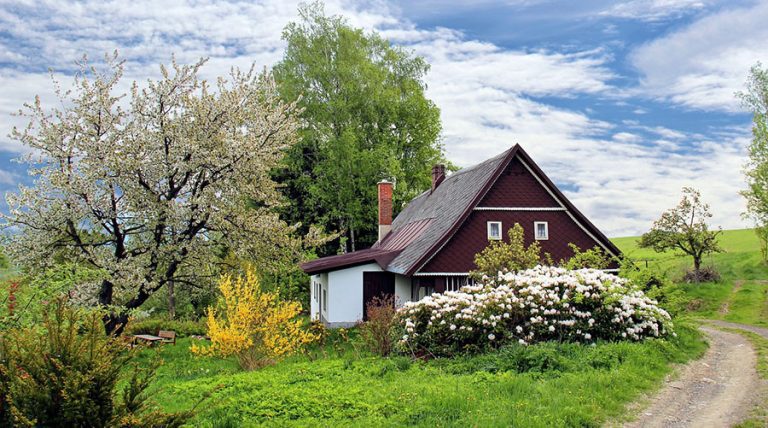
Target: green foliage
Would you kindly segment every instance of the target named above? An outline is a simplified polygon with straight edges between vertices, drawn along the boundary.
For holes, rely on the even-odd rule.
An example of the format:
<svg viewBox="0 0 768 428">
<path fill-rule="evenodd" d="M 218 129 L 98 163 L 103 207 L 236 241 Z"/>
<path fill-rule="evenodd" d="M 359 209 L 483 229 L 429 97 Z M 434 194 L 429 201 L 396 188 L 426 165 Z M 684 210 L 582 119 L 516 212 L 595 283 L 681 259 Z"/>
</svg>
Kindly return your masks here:
<svg viewBox="0 0 768 428">
<path fill-rule="evenodd" d="M 477 269 L 471 272 L 469 276 L 478 281 L 483 281 L 485 276 L 491 282 L 495 281 L 500 273 L 513 272 L 531 268 L 542 262 L 540 243 L 534 241 L 531 245 L 526 247 L 524 237 L 524 230 L 517 222 L 508 232 L 509 242 L 501 240 L 492 242 L 482 251 L 475 256 L 474 261 Z M 546 254 L 544 258 L 551 258 Z"/>
<path fill-rule="evenodd" d="M 571 249 L 574 255 L 567 260 L 561 260 L 559 264 L 563 267 L 570 270 L 575 270 L 584 268 L 601 269 L 606 269 L 610 266 L 612 259 L 603 249 L 597 246 L 583 252 L 577 245 L 570 243 L 568 245 Z"/>
<path fill-rule="evenodd" d="M 751 110 L 753 114 L 753 138 L 749 148 L 749 159 L 745 169 L 747 189 L 740 193 L 747 199 L 747 215 L 755 220 L 759 227 L 764 228 L 768 227 L 768 69 L 762 68 L 762 64 L 758 62 L 751 70 L 746 92 L 738 94 L 742 101 L 743 105 Z M 768 260 L 764 254 L 764 260 Z"/>
<path fill-rule="evenodd" d="M 148 334 L 157 335 L 160 330 L 168 330 L 175 331 L 178 337 L 186 337 L 194 335 L 205 335 L 206 329 L 204 322 L 200 321 L 182 320 L 172 320 L 161 318 L 149 318 L 133 321 L 129 321 L 125 331 L 129 335 L 140 334 Z"/>
<path fill-rule="evenodd" d="M 87 305 L 92 303 L 89 299 L 88 286 L 101 278 L 103 274 L 98 270 L 77 263 L 67 262 L 59 262 L 42 271 L 5 281 L 0 283 L 0 330 L 15 327 L 28 327 L 41 323 L 48 303 L 64 296 L 77 303 Z"/>
<path fill-rule="evenodd" d="M 283 38 L 287 44 L 283 59 L 273 68 L 282 98 L 287 101 L 298 101 L 305 123 L 298 143 L 287 150 L 282 164 L 275 172 L 275 178 L 281 183 L 288 202 L 282 213 L 290 224 L 302 223 L 305 228 L 313 224 L 323 224 L 329 229 L 344 230 L 352 249 L 372 244 L 377 238 L 376 219 L 377 181 L 385 178 L 396 182 L 393 207 L 398 207 L 430 186 L 431 165 L 445 161 L 438 138 L 441 128 L 438 108 L 426 98 L 424 77 L 429 67 L 424 59 L 390 43 L 374 32 L 370 33 L 352 27 L 340 16 L 326 16 L 320 2 L 299 7 L 300 20 L 284 27 Z"/>
<path fill-rule="evenodd" d="M 634 285 L 638 287 L 649 297 L 657 301 L 661 307 L 668 311 L 671 315 L 676 316 L 682 314 L 686 308 L 688 303 L 683 289 L 668 278 L 665 272 L 660 269 L 657 265 L 646 266 L 642 264 L 636 264 L 630 258 L 625 257 L 620 260 L 620 265 L 619 276 L 629 279 Z"/>
<path fill-rule="evenodd" d="M 257 372 L 234 372 L 235 361 L 224 367 L 221 360 L 194 360 L 185 354 L 189 338 L 175 347 L 164 347 L 159 350 L 167 363 L 159 368 L 158 377 L 162 391 L 156 396 L 166 410 L 183 408 L 195 402 L 200 394 L 216 385 L 222 385 L 212 401 L 190 424 L 197 426 L 405 426 L 600 426 L 610 418 L 624 414 L 628 403 L 653 390 L 671 369 L 670 363 L 682 363 L 701 354 L 706 346 L 696 330 L 680 324 L 677 329 L 678 337 L 641 343 L 599 342 L 595 346 L 555 343 L 508 347 L 482 355 L 414 362 L 404 357 L 384 358 L 374 356 L 332 355 L 312 360 L 300 355 Z"/>
<path fill-rule="evenodd" d="M 709 209 L 709 205 L 703 202 L 699 191 L 686 186 L 683 190 L 683 197 L 677 206 L 664 212 L 659 219 L 655 221 L 651 230 L 643 235 L 639 242 L 640 247 L 651 248 L 657 252 L 665 252 L 669 250 L 679 250 L 693 258 L 694 266 L 694 273 L 698 275 L 701 269 L 702 259 L 704 255 L 723 251 L 718 244 L 717 237 L 723 231 L 719 230 L 715 231 L 709 230 L 706 220 L 712 217 Z"/>
<path fill-rule="evenodd" d="M 134 354 L 125 349 L 124 341 L 105 335 L 102 319 L 103 313 L 72 308 L 61 298 L 47 306 L 41 326 L 9 329 L 0 335 L 0 395 L 3 404 L 0 408 L 0 421 L 13 420 L 23 425 L 26 420 L 37 426 L 65 427 L 78 426 L 98 427 L 115 426 L 127 427 L 162 426 L 179 426 L 194 415 L 190 412 L 169 414 L 151 409 L 142 394 L 149 385 L 155 367 L 142 370 L 135 366 L 122 403 L 115 401 L 121 374 Z M 169 421 L 168 425 L 154 425 L 159 420 Z"/>
<path fill-rule="evenodd" d="M 764 262 L 768 262 L 768 224 L 764 224 L 766 225 L 759 226 L 755 228 L 755 232 L 760 242 L 760 249 L 761 257 Z"/>
</svg>

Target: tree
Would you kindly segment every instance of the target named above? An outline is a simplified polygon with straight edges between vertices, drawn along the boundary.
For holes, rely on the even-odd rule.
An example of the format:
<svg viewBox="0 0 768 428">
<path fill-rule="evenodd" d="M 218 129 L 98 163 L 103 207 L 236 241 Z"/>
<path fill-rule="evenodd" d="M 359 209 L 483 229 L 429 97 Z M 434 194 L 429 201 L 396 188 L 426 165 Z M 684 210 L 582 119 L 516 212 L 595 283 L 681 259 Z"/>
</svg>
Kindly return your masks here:
<svg viewBox="0 0 768 428">
<path fill-rule="evenodd" d="M 495 282 L 499 272 L 513 272 L 532 268 L 542 262 L 541 247 L 536 240 L 530 246 L 525 246 L 524 230 L 520 224 L 516 223 L 508 232 L 509 242 L 500 241 L 493 241 L 482 251 L 475 256 L 474 260 L 477 270 L 470 272 L 470 276 L 477 281 L 483 281 L 485 276 L 490 282 Z M 545 253 L 543 259 L 549 265 L 553 265 L 550 254 Z"/>
<path fill-rule="evenodd" d="M 722 230 L 710 231 L 705 220 L 712 217 L 709 205 L 703 202 L 699 191 L 690 187 L 683 187 L 683 196 L 677 206 L 664 212 L 659 219 L 655 221 L 650 231 L 642 235 L 638 245 L 644 248 L 651 248 L 657 252 L 664 252 L 670 250 L 679 250 L 693 258 L 694 266 L 694 274 L 697 278 L 701 272 L 702 259 L 705 254 L 724 251 L 718 245 L 717 238 Z"/>
<path fill-rule="evenodd" d="M 205 59 L 193 65 L 173 64 L 170 70 L 161 65 L 161 79 L 147 81 L 142 90 L 135 82 L 128 95 L 118 91 L 124 67 L 116 53 L 105 58 L 104 72 L 83 62 L 71 91 L 56 90 L 63 107 L 46 112 L 38 98 L 19 113 L 31 120 L 25 130 L 14 129 L 12 135 L 33 151 L 26 159 L 36 180 L 33 187 L 24 187 L 8 197 L 10 213 L 5 216 L 6 226 L 15 229 L 8 249 L 13 260 L 32 269 L 48 266 L 61 254 L 104 272 L 96 290 L 98 304 L 111 310 L 105 318 L 106 331 L 120 333 L 130 311 L 142 305 L 152 295 L 166 285 L 198 287 L 216 272 L 209 269 L 223 251 L 268 260 L 277 247 L 292 245 L 289 228 L 273 211 L 281 199 L 269 174 L 282 155 L 282 151 L 296 140 L 295 105 L 280 101 L 270 74 L 233 69 L 228 79 L 219 78 L 214 86 L 196 76 Z"/>
<path fill-rule="evenodd" d="M 321 3 L 300 6 L 300 21 L 289 24 L 282 33 L 287 45 L 283 59 L 273 68 L 281 97 L 288 102 L 297 102 L 302 109 L 303 124 L 300 142 L 286 151 L 286 155 L 275 175 L 289 201 L 282 214 L 290 224 L 301 223 L 306 227 L 312 224 L 323 225 L 327 230 L 344 230 L 351 250 L 374 243 L 377 235 L 376 218 L 377 196 L 375 183 L 383 178 L 396 182 L 394 207 L 399 206 L 430 186 L 430 172 L 433 164 L 445 161 L 438 138 L 441 128 L 438 108 L 423 95 L 426 88 L 423 78 L 429 67 L 423 59 L 392 45 L 375 33 L 367 34 L 350 26 L 339 16 L 325 17 Z"/>
<path fill-rule="evenodd" d="M 749 160 L 745 168 L 745 174 L 748 188 L 740 193 L 747 199 L 747 216 L 752 218 L 757 224 L 757 234 L 761 241 L 762 248 L 768 247 L 768 233 L 764 233 L 768 226 L 768 69 L 763 69 L 761 64 L 757 63 L 751 70 L 747 86 L 747 92 L 738 94 L 745 107 L 749 108 L 753 114 L 752 141 L 749 147 Z M 768 252 L 762 251 L 763 259 L 768 262 Z"/>
</svg>

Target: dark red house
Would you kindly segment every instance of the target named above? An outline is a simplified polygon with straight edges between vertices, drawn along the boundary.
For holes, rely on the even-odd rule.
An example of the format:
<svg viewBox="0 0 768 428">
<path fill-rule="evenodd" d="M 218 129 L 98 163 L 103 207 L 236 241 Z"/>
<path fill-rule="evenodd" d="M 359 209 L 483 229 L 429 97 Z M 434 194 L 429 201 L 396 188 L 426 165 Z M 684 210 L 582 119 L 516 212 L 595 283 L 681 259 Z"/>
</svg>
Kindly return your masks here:
<svg viewBox="0 0 768 428">
<path fill-rule="evenodd" d="M 392 222 L 392 182 L 379 182 L 379 240 L 372 248 L 304 263 L 302 269 L 312 276 L 311 315 L 330 326 L 349 326 L 365 318 L 364 307 L 369 300 L 380 293 L 394 294 L 400 302 L 417 300 L 434 292 L 457 289 L 466 284 L 469 271 L 474 269 L 474 256 L 485 248 L 492 239 L 507 239 L 507 232 L 516 222 L 523 226 L 527 243 L 538 241 L 543 250 L 551 254 L 554 260 L 566 259 L 572 255 L 569 242 L 585 249 L 599 246 L 611 255 L 618 256 L 620 252 L 581 212 L 576 209 L 518 144 L 500 155 L 450 175 L 440 165 L 433 167 L 432 188 L 412 200 Z"/>
</svg>

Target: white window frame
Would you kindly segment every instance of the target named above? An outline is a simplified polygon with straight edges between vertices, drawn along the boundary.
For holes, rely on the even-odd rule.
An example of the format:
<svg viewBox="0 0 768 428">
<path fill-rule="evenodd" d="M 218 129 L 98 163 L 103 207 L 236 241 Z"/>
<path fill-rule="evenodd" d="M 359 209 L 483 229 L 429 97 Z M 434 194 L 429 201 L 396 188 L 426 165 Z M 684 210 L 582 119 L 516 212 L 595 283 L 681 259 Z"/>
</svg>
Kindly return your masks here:
<svg viewBox="0 0 768 428">
<path fill-rule="evenodd" d="M 327 290 L 324 288 L 321 289 L 322 295 L 322 311 L 327 313 L 328 307 L 328 305 L 327 300 L 328 302 L 327 294 Z"/>
<path fill-rule="evenodd" d="M 534 236 L 535 240 L 540 241 L 549 239 L 548 228 L 548 222 L 544 221 L 537 221 L 535 222 L 534 223 Z M 544 225 L 544 236 L 540 237 L 538 233 L 538 229 L 539 225 Z"/>
<path fill-rule="evenodd" d="M 487 234 L 488 240 L 501 240 L 503 235 L 502 228 L 502 222 L 500 221 L 488 221 L 487 224 Z M 498 230 L 499 234 L 497 238 L 491 235 L 491 228 L 494 224 L 498 225 Z"/>
</svg>

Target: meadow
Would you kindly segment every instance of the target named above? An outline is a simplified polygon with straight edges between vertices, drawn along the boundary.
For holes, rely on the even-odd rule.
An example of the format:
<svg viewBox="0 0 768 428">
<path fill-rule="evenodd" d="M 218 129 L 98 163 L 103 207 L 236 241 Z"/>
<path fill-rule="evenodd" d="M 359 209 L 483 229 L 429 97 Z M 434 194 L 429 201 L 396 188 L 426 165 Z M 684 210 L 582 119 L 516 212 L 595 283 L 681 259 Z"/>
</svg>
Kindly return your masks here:
<svg viewBox="0 0 768 428">
<path fill-rule="evenodd" d="M 141 359 L 160 358 L 165 362 L 158 373 L 152 396 L 163 409 L 176 410 L 188 407 L 209 391 L 215 391 L 195 419 L 195 425 L 210 427 L 277 425 L 282 426 L 597 426 L 608 420 L 626 418 L 628 404 L 657 388 L 674 365 L 696 358 L 704 352 L 706 344 L 695 328 L 695 318 L 711 318 L 766 326 L 766 267 L 760 263 L 757 239 L 750 229 L 723 232 L 721 243 L 726 252 L 712 255 L 707 261 L 722 273 L 721 282 L 681 285 L 688 311 L 676 321 L 677 338 L 669 340 L 651 340 L 640 343 L 599 343 L 594 346 L 558 343 L 508 347 L 485 355 L 414 362 L 406 357 L 379 358 L 367 352 L 354 331 L 333 332 L 324 346 L 316 346 L 307 353 L 257 371 L 243 373 L 234 360 L 193 357 L 188 349 L 193 339 L 181 339 L 178 343 L 143 352 Z M 636 248 L 636 237 L 615 239 L 616 244 L 633 259 L 661 269 L 674 279 L 680 278 L 690 262 L 684 257 Z"/>
</svg>

